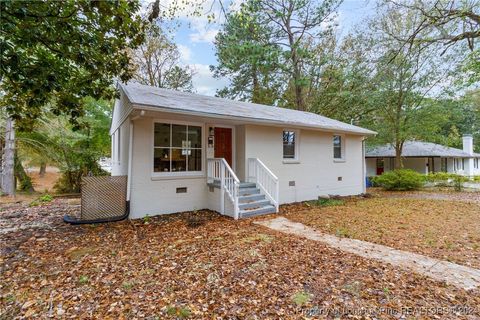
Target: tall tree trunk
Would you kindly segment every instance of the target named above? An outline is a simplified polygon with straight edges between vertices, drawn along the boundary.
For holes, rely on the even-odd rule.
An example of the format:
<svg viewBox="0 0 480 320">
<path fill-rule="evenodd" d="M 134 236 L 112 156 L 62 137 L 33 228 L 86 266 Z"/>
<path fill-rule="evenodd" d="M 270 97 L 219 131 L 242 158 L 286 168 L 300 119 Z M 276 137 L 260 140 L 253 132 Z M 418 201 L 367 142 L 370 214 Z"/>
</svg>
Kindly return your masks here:
<svg viewBox="0 0 480 320">
<path fill-rule="evenodd" d="M 47 166 L 46 162 L 43 162 L 43 160 L 40 164 L 39 175 L 40 177 L 44 177 L 44 176 L 46 172 L 46 164 Z"/>
<path fill-rule="evenodd" d="M 401 169 L 404 167 L 403 164 L 402 152 L 403 150 L 403 142 L 397 141 L 396 140 L 395 147 L 395 169 Z"/>
<path fill-rule="evenodd" d="M 14 168 L 15 146 L 15 140 L 14 121 L 9 116 L 6 120 L 5 137 L 5 146 L 4 150 L 3 155 L 2 185 L 1 185 L 3 193 L 7 195 L 15 195 L 15 185 Z"/>
<path fill-rule="evenodd" d="M 31 179 L 26 172 L 20 160 L 16 154 L 16 151 L 15 153 L 14 160 L 15 166 L 15 176 L 18 181 L 20 186 L 20 190 L 29 192 L 33 192 L 35 191 L 33 187 L 32 181 Z"/>
<path fill-rule="evenodd" d="M 255 103 L 261 103 L 260 88 L 257 72 L 257 68 L 255 62 L 252 66 L 252 71 L 251 69 L 252 75 L 252 102 Z"/>
</svg>

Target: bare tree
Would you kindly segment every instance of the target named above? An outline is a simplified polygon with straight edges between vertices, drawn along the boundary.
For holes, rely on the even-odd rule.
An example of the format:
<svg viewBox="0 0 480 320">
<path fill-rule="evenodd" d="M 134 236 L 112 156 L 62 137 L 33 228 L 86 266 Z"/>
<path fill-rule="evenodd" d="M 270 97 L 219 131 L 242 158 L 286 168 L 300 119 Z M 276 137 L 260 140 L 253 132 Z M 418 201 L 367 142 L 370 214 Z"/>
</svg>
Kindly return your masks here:
<svg viewBox="0 0 480 320">
<path fill-rule="evenodd" d="M 2 160 L 2 192 L 7 195 L 15 195 L 15 177 L 14 173 L 15 155 L 15 138 L 14 121 L 9 117 L 7 117 L 5 125 L 5 146 L 3 151 Z"/>
<path fill-rule="evenodd" d="M 189 66 L 181 66 L 180 63 L 181 56 L 177 46 L 172 42 L 168 38 L 158 27 L 154 26 L 148 31 L 144 44 L 139 47 L 133 54 L 133 60 L 135 72 L 134 78 L 141 83 L 158 87 L 191 92 L 193 88 L 192 78 L 194 74 L 194 70 Z"/>
<path fill-rule="evenodd" d="M 406 8 L 420 14 L 421 18 L 417 23 L 412 33 L 403 39 L 405 43 L 412 44 L 414 41 L 428 43 L 441 43 L 445 46 L 443 50 L 442 55 L 451 46 L 463 41 L 467 43 L 469 49 L 473 51 L 475 48 L 475 40 L 480 37 L 480 1 L 476 0 L 409 0 L 411 1 L 386 0 L 399 8 Z"/>
</svg>

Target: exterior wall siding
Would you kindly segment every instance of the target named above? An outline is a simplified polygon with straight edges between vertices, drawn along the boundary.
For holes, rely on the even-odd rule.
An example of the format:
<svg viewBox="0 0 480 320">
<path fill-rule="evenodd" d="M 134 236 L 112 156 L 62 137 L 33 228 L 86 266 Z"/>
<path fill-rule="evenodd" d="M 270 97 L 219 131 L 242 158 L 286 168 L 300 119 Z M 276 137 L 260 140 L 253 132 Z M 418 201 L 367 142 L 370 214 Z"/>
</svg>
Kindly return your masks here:
<svg viewBox="0 0 480 320">
<path fill-rule="evenodd" d="M 208 200 L 207 195 L 208 189 L 205 176 L 193 177 L 182 177 L 156 178 L 152 177 L 153 159 L 152 137 L 153 133 L 153 118 L 141 118 L 134 121 L 133 144 L 132 175 L 131 180 L 131 209 L 130 218 L 139 218 L 149 215 L 154 215 L 202 209 L 208 208 Z M 187 193 L 176 193 L 176 188 L 187 187 Z"/>
<path fill-rule="evenodd" d="M 363 173 L 362 136 L 345 135 L 345 162 L 335 162 L 333 158 L 333 133 L 310 130 L 299 130 L 299 163 L 283 163 L 282 128 L 254 125 L 246 125 L 236 124 L 235 129 L 235 151 L 236 173 L 243 181 L 246 174 L 246 158 L 259 157 L 280 179 L 280 203 L 286 203 L 316 199 L 320 195 L 350 195 L 363 193 L 364 180 Z M 130 218 L 135 218 L 186 211 L 205 209 L 220 211 L 220 190 L 216 187 L 211 192 L 206 182 L 207 151 L 203 151 L 203 173 L 195 176 L 160 177 L 153 175 L 153 124 L 156 119 L 183 120 L 183 118 L 175 115 L 158 113 L 141 117 L 133 122 L 133 136 L 132 173 L 130 181 L 131 191 L 131 209 Z M 125 168 L 119 166 L 115 172 L 119 174 L 128 171 L 128 151 L 129 131 L 121 126 L 120 131 L 125 143 L 124 152 Z M 217 122 L 210 119 L 194 118 L 190 117 L 189 121 L 203 124 L 205 134 L 204 141 L 206 146 L 207 132 L 208 128 Z M 225 195 L 225 214 L 233 217 L 233 207 L 229 198 Z M 177 193 L 176 188 L 187 187 L 187 193 Z M 289 186 L 289 181 L 295 181 L 295 186 Z"/>
<path fill-rule="evenodd" d="M 248 125 L 245 127 L 246 135 L 245 140 L 246 158 L 259 158 L 280 180 L 280 203 L 288 203 L 315 199 L 323 195 L 351 195 L 363 193 L 363 185 L 365 180 L 363 176 L 362 137 L 350 135 L 346 135 L 345 148 L 345 162 L 336 162 L 333 158 L 333 133 L 310 130 L 300 130 L 297 139 L 299 157 L 297 163 L 287 163 L 283 161 L 283 151 L 282 134 L 283 128 Z M 294 182 L 294 186 L 289 185 Z"/>
<path fill-rule="evenodd" d="M 112 160 L 112 176 L 127 175 L 128 171 L 129 151 L 130 124 L 130 121 L 127 117 L 123 122 L 115 131 L 111 136 L 113 145 L 111 158 Z"/>
</svg>

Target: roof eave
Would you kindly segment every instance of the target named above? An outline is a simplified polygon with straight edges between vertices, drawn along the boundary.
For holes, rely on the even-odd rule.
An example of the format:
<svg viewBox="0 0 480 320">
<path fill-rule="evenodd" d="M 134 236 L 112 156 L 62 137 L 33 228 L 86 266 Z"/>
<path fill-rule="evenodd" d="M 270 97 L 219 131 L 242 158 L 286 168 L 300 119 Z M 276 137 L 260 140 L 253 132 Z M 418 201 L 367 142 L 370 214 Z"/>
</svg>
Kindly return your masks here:
<svg viewBox="0 0 480 320">
<path fill-rule="evenodd" d="M 153 106 L 148 104 L 136 103 L 132 103 L 133 110 L 140 109 L 159 112 L 163 112 L 179 114 L 183 114 L 195 116 L 201 116 L 205 117 L 222 119 L 231 120 L 241 120 L 251 122 L 253 123 L 266 124 L 288 126 L 292 126 L 301 128 L 318 129 L 323 131 L 345 133 L 364 136 L 375 136 L 377 132 L 366 129 L 364 129 L 357 131 L 333 128 L 329 127 L 319 126 L 312 126 L 302 123 L 286 122 L 255 118 L 251 117 L 229 116 L 218 114 L 204 112 L 192 111 L 181 110 L 174 108 L 165 107 L 157 106 Z M 130 98 L 128 99 L 132 102 Z"/>
</svg>

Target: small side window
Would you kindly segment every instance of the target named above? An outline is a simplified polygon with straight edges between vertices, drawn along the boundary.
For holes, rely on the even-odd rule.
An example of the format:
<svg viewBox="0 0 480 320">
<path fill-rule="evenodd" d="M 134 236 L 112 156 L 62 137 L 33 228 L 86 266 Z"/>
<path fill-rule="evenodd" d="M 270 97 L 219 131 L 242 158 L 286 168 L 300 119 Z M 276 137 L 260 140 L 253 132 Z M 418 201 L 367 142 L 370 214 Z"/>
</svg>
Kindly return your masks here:
<svg viewBox="0 0 480 320">
<path fill-rule="evenodd" d="M 284 129 L 283 134 L 283 158 L 286 159 L 296 159 L 296 132 L 294 131 L 285 131 Z"/>
<path fill-rule="evenodd" d="M 344 160 L 344 144 L 343 137 L 340 135 L 334 135 L 333 138 L 333 155 L 335 160 Z"/>
</svg>

